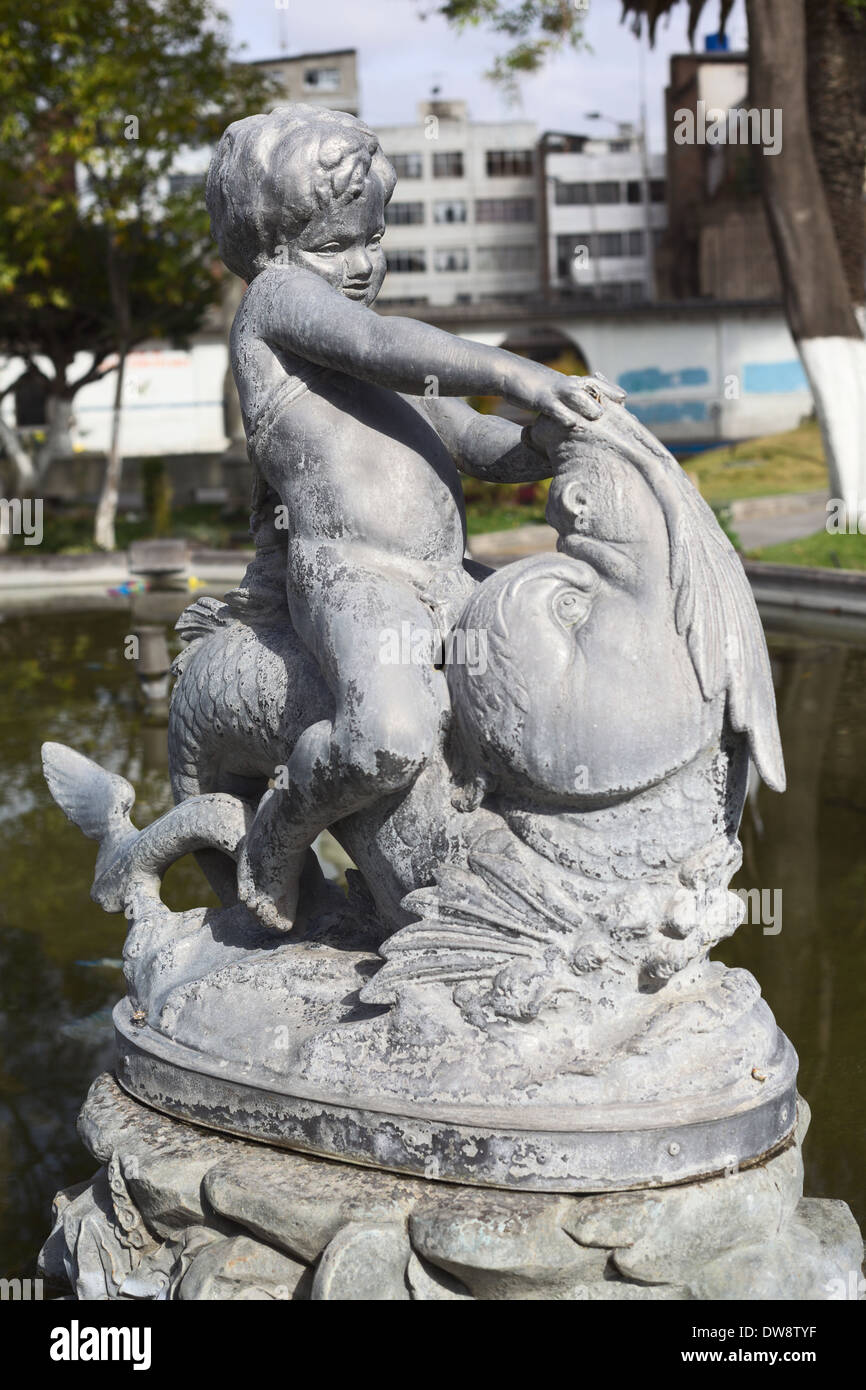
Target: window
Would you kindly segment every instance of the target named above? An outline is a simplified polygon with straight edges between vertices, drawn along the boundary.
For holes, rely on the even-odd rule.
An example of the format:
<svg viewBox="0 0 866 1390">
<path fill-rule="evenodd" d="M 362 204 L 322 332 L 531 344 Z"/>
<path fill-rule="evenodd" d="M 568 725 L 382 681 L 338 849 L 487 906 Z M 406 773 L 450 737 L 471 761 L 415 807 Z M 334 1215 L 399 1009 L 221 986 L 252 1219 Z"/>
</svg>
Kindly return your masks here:
<svg viewBox="0 0 866 1390">
<path fill-rule="evenodd" d="M 479 297 L 481 302 L 486 302 L 506 304 L 522 304 L 528 302 L 533 297 L 528 293 L 513 293 L 499 292 L 482 293 Z"/>
<path fill-rule="evenodd" d="M 426 272 L 426 253 L 422 250 L 397 250 L 387 252 L 386 257 L 387 268 L 389 272 L 400 273 L 413 273 Z"/>
<path fill-rule="evenodd" d="M 424 224 L 424 202 L 400 202 L 391 204 L 386 208 L 385 217 L 386 224 L 390 226 L 415 225 Z"/>
<path fill-rule="evenodd" d="M 463 177 L 464 171 L 464 160 L 462 151 L 451 152 L 433 153 L 433 178 Z"/>
<path fill-rule="evenodd" d="M 630 256 L 642 256 L 644 252 L 644 235 L 642 231 L 638 230 L 633 230 L 628 233 L 628 243 L 627 254 Z"/>
<path fill-rule="evenodd" d="M 631 237 L 636 236 L 642 240 L 643 233 L 604 232 L 597 234 L 579 234 L 561 235 L 557 237 L 557 274 L 559 279 L 571 280 L 573 268 L 589 270 L 594 259 L 617 259 L 629 254 L 639 254 L 631 250 Z M 630 247 L 626 251 L 627 238 Z"/>
<path fill-rule="evenodd" d="M 420 179 L 423 175 L 423 157 L 421 153 L 402 153 L 388 156 L 398 178 L 409 179 Z"/>
<path fill-rule="evenodd" d="M 533 172 L 533 150 L 521 150 L 488 151 L 486 155 L 486 171 L 488 177 L 499 177 L 503 176 L 520 177 L 531 176 Z"/>
<path fill-rule="evenodd" d="M 649 193 L 650 201 L 658 203 L 666 201 L 666 187 L 664 179 L 649 180 Z M 643 182 L 638 180 L 628 181 L 627 188 L 627 202 L 634 204 L 639 204 L 643 202 Z"/>
<path fill-rule="evenodd" d="M 169 195 L 185 193 L 191 190 L 203 191 L 204 175 L 199 175 L 179 173 L 169 175 Z"/>
<path fill-rule="evenodd" d="M 463 200 L 441 200 L 434 203 L 434 222 L 439 223 L 465 223 L 467 219 L 467 203 Z"/>
<path fill-rule="evenodd" d="M 608 147 L 610 153 L 621 153 L 628 152 L 631 147 L 631 141 L 628 139 L 610 139 Z"/>
<path fill-rule="evenodd" d="M 480 223 L 508 223 L 531 222 L 535 219 L 534 198 L 513 198 L 511 199 L 484 199 L 476 200 L 475 209 L 476 221 Z"/>
<path fill-rule="evenodd" d="M 467 248 L 439 248 L 434 253 L 434 264 L 436 272 L 463 272 L 469 270 L 469 253 Z"/>
<path fill-rule="evenodd" d="M 555 188 L 555 202 L 559 205 L 606 205 L 621 203 L 621 185 L 615 181 L 601 181 L 591 184 L 584 182 L 569 183 L 557 181 Z"/>
<path fill-rule="evenodd" d="M 584 182 L 568 183 L 557 180 L 555 187 L 555 201 L 557 205 L 569 205 L 578 204 L 585 205 L 590 203 L 590 187 L 588 183 Z"/>
<path fill-rule="evenodd" d="M 623 256 L 623 235 L 619 232 L 609 232 L 607 233 L 599 233 L 596 239 L 597 246 L 596 251 L 597 255 L 602 258 L 615 258 Z"/>
<path fill-rule="evenodd" d="M 304 71 L 303 82 L 304 89 L 308 91 L 335 92 L 341 88 L 341 76 L 339 68 L 324 67 L 322 68 L 309 68 Z"/>
<path fill-rule="evenodd" d="M 426 306 L 429 302 L 428 297 L 424 296 L 408 297 L 410 296 L 396 296 L 394 297 L 380 297 L 377 301 L 377 307 L 414 306 Z"/>
<path fill-rule="evenodd" d="M 479 247 L 476 254 L 476 267 L 479 272 L 492 271 L 534 270 L 536 265 L 536 248 L 532 245 L 504 245 L 500 246 Z"/>
</svg>

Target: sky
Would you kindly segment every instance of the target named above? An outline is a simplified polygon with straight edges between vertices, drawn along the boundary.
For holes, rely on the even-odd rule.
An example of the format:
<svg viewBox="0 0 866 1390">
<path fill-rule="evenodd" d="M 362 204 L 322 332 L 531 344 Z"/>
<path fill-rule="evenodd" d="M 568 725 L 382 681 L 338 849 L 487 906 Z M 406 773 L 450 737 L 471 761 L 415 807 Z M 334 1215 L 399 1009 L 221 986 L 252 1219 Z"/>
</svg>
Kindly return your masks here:
<svg viewBox="0 0 866 1390">
<path fill-rule="evenodd" d="M 589 0 L 585 25 L 586 51 L 568 50 L 550 63 L 543 73 L 523 80 L 521 106 L 510 106 L 483 75 L 506 44 L 501 38 L 477 29 L 456 34 L 437 14 L 422 22 L 419 13 L 436 8 L 437 0 L 219 0 L 220 6 L 230 17 L 236 42 L 246 44 L 245 56 L 252 59 L 354 46 L 358 51 L 362 117 L 373 126 L 414 122 L 417 102 L 438 85 L 442 98 L 466 99 L 473 120 L 530 119 L 540 128 L 603 133 L 614 130 L 610 122 L 586 122 L 584 113 L 597 110 L 617 121 L 638 121 L 640 110 L 640 49 L 644 55 L 647 120 L 651 150 L 664 150 L 663 91 L 668 79 L 670 54 L 688 51 L 686 0 L 668 20 L 660 22 L 654 50 L 632 35 L 629 25 L 620 23 L 620 0 Z M 727 29 L 732 47 L 743 49 L 747 35 L 744 0 L 738 0 Z M 707 16 L 697 31 L 696 47 L 703 48 L 703 36 L 716 28 L 716 0 L 708 0 Z"/>
</svg>

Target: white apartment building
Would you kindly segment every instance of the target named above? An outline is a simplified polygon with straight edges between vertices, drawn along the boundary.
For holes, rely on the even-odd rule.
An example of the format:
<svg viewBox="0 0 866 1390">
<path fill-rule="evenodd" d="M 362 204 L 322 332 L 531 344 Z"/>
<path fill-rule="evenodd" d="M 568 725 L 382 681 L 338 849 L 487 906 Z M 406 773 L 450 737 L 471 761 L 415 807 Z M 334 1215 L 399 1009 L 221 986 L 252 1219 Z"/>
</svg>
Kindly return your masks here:
<svg viewBox="0 0 866 1390">
<path fill-rule="evenodd" d="M 465 102 L 436 100 L 419 103 L 417 123 L 378 128 L 380 140 L 399 177 L 386 217 L 387 229 L 384 242 L 389 271 L 378 302 L 384 304 L 443 305 L 492 301 L 516 302 L 538 296 L 539 282 L 536 134 L 534 122 L 518 121 L 492 123 L 470 122 Z"/>
<path fill-rule="evenodd" d="M 631 126 L 621 126 L 618 136 L 611 139 L 594 139 L 549 133 L 542 137 L 545 165 L 548 278 L 551 287 L 559 296 L 625 302 L 653 297 L 652 256 L 667 224 L 664 154 L 648 154 L 645 167 L 641 141 Z"/>
</svg>

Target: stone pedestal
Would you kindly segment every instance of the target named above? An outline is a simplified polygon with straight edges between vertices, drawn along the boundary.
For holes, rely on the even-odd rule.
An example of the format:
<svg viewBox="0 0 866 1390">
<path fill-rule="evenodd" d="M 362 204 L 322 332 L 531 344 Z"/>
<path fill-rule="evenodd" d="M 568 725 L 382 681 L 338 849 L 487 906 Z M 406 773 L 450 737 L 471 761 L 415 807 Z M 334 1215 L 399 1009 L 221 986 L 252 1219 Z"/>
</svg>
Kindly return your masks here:
<svg viewBox="0 0 866 1390">
<path fill-rule="evenodd" d="M 644 1191 L 573 1196 L 513 1192 L 426 1181 L 281 1150 L 216 1134 L 167 1117 L 132 1099 L 106 1073 L 93 1084 L 79 1118 L 80 1136 L 102 1166 L 91 1181 L 57 1195 L 51 1234 L 39 1258 L 43 1275 L 70 1282 L 78 1299 L 191 1300 L 305 1299 L 320 1300 L 616 1300 L 831 1299 L 845 1296 L 864 1254 L 860 1233 L 844 1201 L 804 1199 L 801 1147 L 809 1109 L 800 1099 L 795 1138 L 763 1161 L 709 1180 Z"/>
</svg>

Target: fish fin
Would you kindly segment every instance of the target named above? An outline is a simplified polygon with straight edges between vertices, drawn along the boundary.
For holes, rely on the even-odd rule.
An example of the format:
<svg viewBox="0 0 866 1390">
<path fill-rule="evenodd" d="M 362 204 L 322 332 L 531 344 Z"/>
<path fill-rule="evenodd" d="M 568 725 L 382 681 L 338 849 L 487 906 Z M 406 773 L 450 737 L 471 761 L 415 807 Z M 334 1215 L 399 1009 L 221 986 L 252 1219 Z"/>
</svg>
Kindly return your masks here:
<svg viewBox="0 0 866 1390">
<path fill-rule="evenodd" d="M 135 800 L 135 792 L 129 782 L 121 776 L 107 772 L 96 763 L 66 746 L 58 743 L 47 742 L 42 746 L 43 772 L 53 798 L 67 816 L 89 838 L 101 841 L 118 828 L 118 820 L 125 820 L 129 829 L 133 828 L 128 817 Z"/>
</svg>

